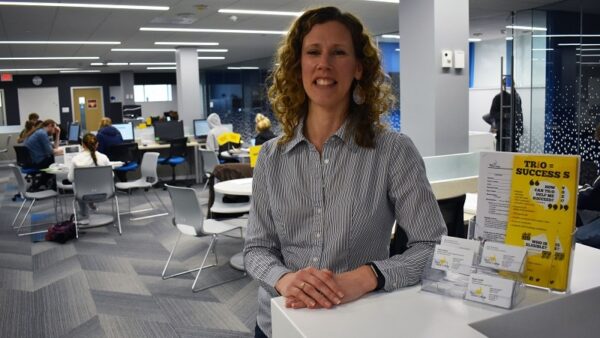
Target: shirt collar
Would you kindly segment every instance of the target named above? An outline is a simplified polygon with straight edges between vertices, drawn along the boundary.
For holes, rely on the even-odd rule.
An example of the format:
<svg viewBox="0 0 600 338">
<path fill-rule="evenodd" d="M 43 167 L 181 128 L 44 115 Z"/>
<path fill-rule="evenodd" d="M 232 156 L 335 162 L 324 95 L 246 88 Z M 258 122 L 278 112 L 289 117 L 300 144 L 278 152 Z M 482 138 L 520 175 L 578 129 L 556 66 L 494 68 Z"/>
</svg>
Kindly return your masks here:
<svg viewBox="0 0 600 338">
<path fill-rule="evenodd" d="M 329 139 L 335 138 L 339 139 L 342 143 L 347 145 L 350 150 L 354 151 L 358 150 L 358 146 L 355 142 L 354 137 L 347 132 L 348 128 L 348 119 L 347 117 L 342 125 Z M 283 153 L 285 154 L 295 148 L 298 144 L 303 143 L 310 143 L 308 139 L 304 136 L 303 131 L 305 121 L 303 117 L 300 121 L 294 131 L 294 135 L 290 141 L 284 146 Z"/>
</svg>

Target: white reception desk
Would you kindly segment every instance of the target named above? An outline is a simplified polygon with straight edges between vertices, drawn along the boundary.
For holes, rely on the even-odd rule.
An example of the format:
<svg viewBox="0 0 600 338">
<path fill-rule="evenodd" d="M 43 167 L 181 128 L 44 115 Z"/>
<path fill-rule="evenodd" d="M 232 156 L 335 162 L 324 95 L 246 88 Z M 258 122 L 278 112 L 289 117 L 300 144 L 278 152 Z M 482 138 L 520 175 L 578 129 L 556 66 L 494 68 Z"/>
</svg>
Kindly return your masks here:
<svg viewBox="0 0 600 338">
<path fill-rule="evenodd" d="M 378 338 L 393 337 L 429 338 L 444 337 L 459 337 L 463 338 L 484 337 L 481 333 L 471 328 L 468 323 L 493 317 L 507 312 L 507 310 L 468 301 L 420 291 L 420 286 L 413 286 L 389 293 L 383 292 L 374 293 L 354 302 L 330 309 L 309 310 L 305 309 L 295 310 L 285 308 L 283 296 L 271 300 L 272 310 L 273 338 L 362 337 Z M 600 250 L 578 244 L 576 246 L 570 287 L 572 293 L 580 292 L 600 285 L 600 274 L 597 269 L 600 259 Z M 519 304 L 518 309 L 562 296 L 537 289 L 527 288 L 525 300 Z"/>
</svg>

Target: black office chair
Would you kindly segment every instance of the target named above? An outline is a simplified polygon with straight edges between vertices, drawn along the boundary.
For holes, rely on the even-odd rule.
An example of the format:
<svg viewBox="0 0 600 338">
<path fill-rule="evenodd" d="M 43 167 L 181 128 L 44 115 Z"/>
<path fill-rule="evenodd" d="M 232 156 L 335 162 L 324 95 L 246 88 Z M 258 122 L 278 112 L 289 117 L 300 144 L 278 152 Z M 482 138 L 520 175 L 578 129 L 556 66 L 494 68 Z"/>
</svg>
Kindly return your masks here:
<svg viewBox="0 0 600 338">
<path fill-rule="evenodd" d="M 169 184 L 174 185 L 176 180 L 175 167 L 185 162 L 187 154 L 187 138 L 181 138 L 173 139 L 169 141 L 170 145 L 168 157 L 159 157 L 158 164 L 171 166 L 172 172 L 172 180 Z"/>
<path fill-rule="evenodd" d="M 33 162 L 30 155 L 29 149 L 23 144 L 15 144 L 14 147 L 16 158 L 17 166 L 21 167 L 21 173 L 25 175 L 26 181 L 35 187 L 40 179 L 39 175 L 41 174 L 40 170 L 34 167 Z M 21 195 L 18 194 L 13 197 L 13 201 Z"/>
<path fill-rule="evenodd" d="M 114 169 L 115 172 L 119 180 L 123 182 L 127 181 L 127 173 L 133 171 L 137 170 L 139 166 L 139 155 L 138 144 L 134 142 L 128 142 L 126 143 L 116 144 L 109 147 L 107 155 L 111 161 L 120 161 L 124 163 L 124 165 L 120 167 Z"/>
<path fill-rule="evenodd" d="M 596 162 L 592 161 L 581 161 L 580 167 L 579 185 L 590 184 L 591 186 L 598 176 L 598 166 Z"/>
<path fill-rule="evenodd" d="M 448 236 L 466 238 L 468 233 L 468 229 L 464 222 L 464 203 L 466 199 L 466 194 L 446 199 L 437 200 L 438 204 L 448 231 Z M 401 227 L 396 226 L 395 233 L 391 240 L 390 247 L 390 256 L 403 253 L 407 248 L 407 243 L 408 239 L 406 234 Z"/>
</svg>

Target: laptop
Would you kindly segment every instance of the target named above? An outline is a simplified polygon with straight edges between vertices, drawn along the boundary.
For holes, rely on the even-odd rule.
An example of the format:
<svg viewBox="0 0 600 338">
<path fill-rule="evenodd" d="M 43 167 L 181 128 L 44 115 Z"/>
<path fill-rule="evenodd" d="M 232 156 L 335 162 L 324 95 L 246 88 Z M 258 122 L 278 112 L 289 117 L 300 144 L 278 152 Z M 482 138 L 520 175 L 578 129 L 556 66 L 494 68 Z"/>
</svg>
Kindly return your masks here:
<svg viewBox="0 0 600 338">
<path fill-rule="evenodd" d="M 533 338 L 537 337 L 550 338 L 559 338 L 569 337 L 586 338 L 599 337 L 600 327 L 600 287 L 591 289 L 573 294 L 565 295 L 555 299 L 535 305 L 514 310 L 502 315 L 468 324 L 475 329 L 490 338 Z"/>
</svg>

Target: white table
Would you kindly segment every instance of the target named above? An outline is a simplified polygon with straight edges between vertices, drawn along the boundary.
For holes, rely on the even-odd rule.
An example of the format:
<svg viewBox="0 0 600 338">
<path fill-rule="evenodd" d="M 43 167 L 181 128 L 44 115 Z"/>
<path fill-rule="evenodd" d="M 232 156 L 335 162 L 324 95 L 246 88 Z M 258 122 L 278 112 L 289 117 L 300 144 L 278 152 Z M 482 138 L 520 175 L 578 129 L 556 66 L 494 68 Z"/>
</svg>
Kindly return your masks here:
<svg viewBox="0 0 600 338">
<path fill-rule="evenodd" d="M 271 300 L 271 308 L 274 338 L 317 337 L 425 337 L 429 338 L 444 337 L 485 337 L 467 325 L 472 322 L 493 317 L 507 312 L 507 310 L 482 304 L 420 291 L 420 286 L 413 286 L 389 293 L 381 292 L 372 294 L 354 302 L 330 309 L 314 310 L 303 309 L 297 310 L 285 308 L 283 296 Z M 571 293 L 580 292 L 600 285 L 600 274 L 597 269 L 600 259 L 600 250 L 577 244 L 575 251 L 571 281 Z M 560 296 L 539 289 L 527 288 L 525 300 L 519 304 L 518 308 L 534 304 Z"/>
</svg>

